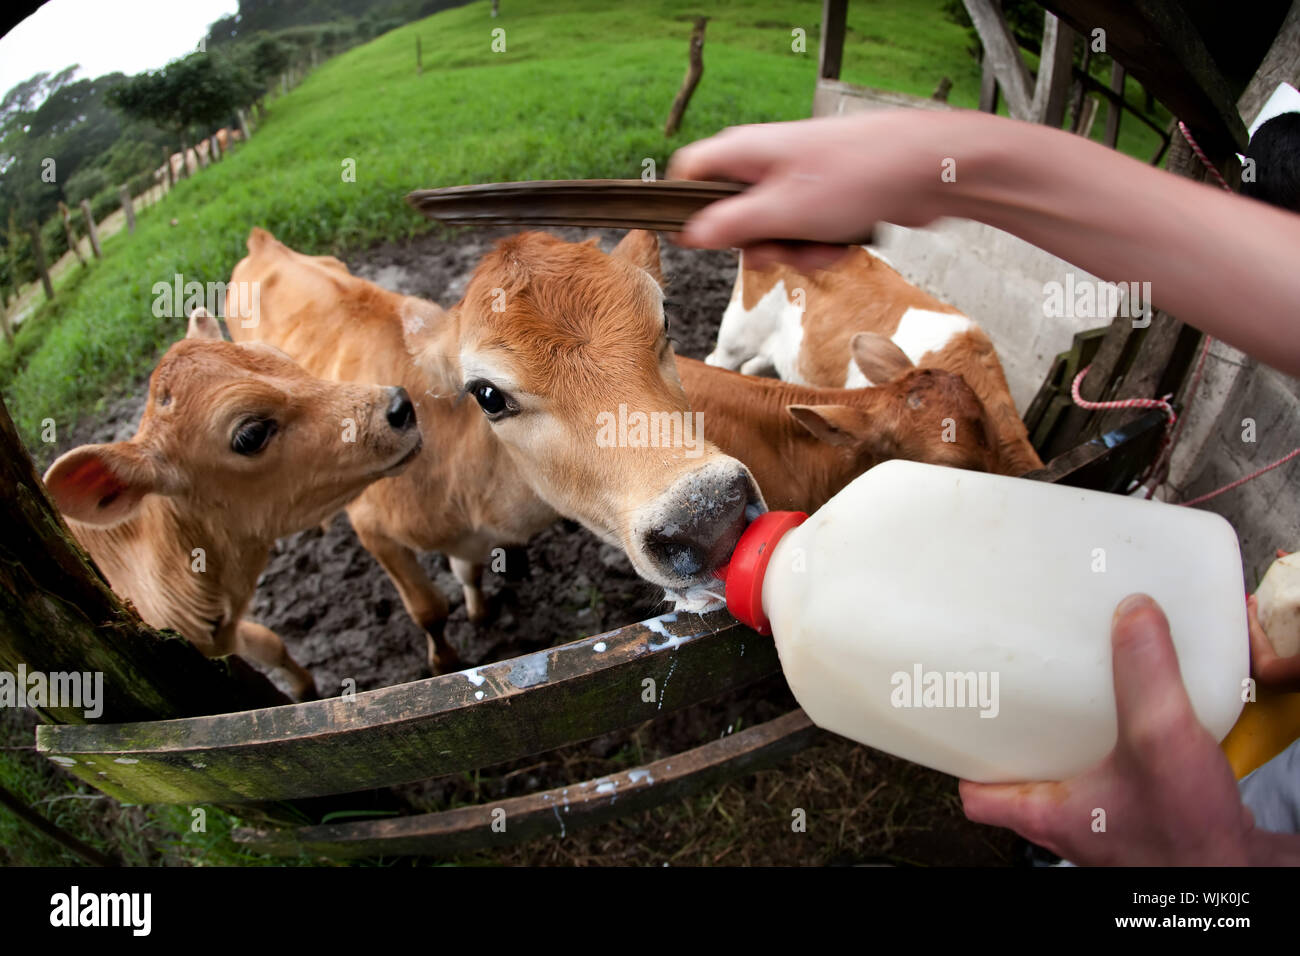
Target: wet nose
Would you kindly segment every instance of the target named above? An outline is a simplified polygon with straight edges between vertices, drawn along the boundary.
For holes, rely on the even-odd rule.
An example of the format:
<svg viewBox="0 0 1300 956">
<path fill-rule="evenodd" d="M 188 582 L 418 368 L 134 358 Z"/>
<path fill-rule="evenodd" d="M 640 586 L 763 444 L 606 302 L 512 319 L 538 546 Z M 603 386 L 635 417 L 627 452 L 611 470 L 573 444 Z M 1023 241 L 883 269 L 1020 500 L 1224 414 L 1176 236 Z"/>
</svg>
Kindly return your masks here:
<svg viewBox="0 0 1300 956">
<path fill-rule="evenodd" d="M 401 387 L 393 387 L 388 390 L 389 400 L 386 416 L 388 422 L 393 429 L 399 432 L 407 430 L 416 424 L 415 409 L 406 390 Z"/>
<path fill-rule="evenodd" d="M 687 477 L 688 484 L 678 496 L 680 501 L 645 537 L 646 551 L 662 572 L 678 579 L 699 577 L 726 563 L 747 523 L 746 508 L 758 503 L 753 484 L 747 472 L 739 469 L 695 478 Z"/>
</svg>

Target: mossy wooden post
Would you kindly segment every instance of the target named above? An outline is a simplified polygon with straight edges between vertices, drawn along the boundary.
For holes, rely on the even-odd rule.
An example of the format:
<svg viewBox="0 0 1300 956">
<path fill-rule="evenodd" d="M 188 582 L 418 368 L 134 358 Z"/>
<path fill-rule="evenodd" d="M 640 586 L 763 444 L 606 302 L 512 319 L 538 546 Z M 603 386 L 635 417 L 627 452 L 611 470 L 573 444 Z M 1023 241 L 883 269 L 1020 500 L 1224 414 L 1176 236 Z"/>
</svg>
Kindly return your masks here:
<svg viewBox="0 0 1300 956">
<path fill-rule="evenodd" d="M 244 109 L 240 108 L 236 112 L 240 130 L 245 141 L 251 139 L 251 132 L 247 117 Z"/>
<path fill-rule="evenodd" d="M 703 71 L 702 50 L 708 17 L 697 17 L 690 40 L 688 55 L 688 68 L 681 87 L 672 105 L 665 127 L 664 133 L 666 137 L 671 137 L 679 128 L 682 117 L 699 82 Z"/>
<path fill-rule="evenodd" d="M 9 298 L 8 291 L 2 286 L 0 286 L 0 330 L 2 330 L 6 342 L 12 344 L 14 340 L 14 335 L 9 313 Z M 16 303 L 16 295 L 14 300 Z"/>
<path fill-rule="evenodd" d="M 97 234 L 97 230 L 89 200 L 82 198 L 80 205 L 92 251 L 96 259 L 102 259 L 102 252 Z"/>
<path fill-rule="evenodd" d="M 54 292 L 48 270 L 40 228 L 36 223 L 32 223 L 29 228 L 35 262 L 47 300 L 53 300 Z"/>
<path fill-rule="evenodd" d="M 80 265 L 85 266 L 86 262 L 79 248 L 79 241 L 71 223 L 71 214 L 65 203 L 60 201 L 57 206 L 64 225 L 66 240 L 68 247 L 75 255 Z"/>
<path fill-rule="evenodd" d="M 182 637 L 150 628 L 115 595 L 83 550 L 77 545 L 47 497 L 4 404 L 0 398 L 0 526 L 6 530 L 0 536 L 0 670 L 16 675 L 22 666 L 28 674 L 79 673 L 102 674 L 102 721 L 116 722 L 201 715 L 288 702 L 265 678 L 236 658 L 209 661 Z M 86 723 L 85 707 L 57 706 L 35 707 L 45 720 L 60 723 Z"/>
<path fill-rule="evenodd" d="M 133 234 L 135 227 L 135 218 L 133 204 L 133 199 L 128 184 L 122 184 L 119 188 L 119 196 L 126 219 L 128 231 L 128 234 Z"/>
</svg>

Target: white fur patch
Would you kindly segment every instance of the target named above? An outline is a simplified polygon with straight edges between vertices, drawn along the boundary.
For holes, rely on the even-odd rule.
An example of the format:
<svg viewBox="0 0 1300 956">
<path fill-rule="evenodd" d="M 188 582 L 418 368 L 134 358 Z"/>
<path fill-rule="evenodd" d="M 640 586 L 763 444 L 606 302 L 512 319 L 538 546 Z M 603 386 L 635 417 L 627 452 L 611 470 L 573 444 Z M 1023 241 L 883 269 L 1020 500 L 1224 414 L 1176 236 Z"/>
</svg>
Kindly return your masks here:
<svg viewBox="0 0 1300 956">
<path fill-rule="evenodd" d="M 902 316 L 897 329 L 890 339 L 916 364 L 927 354 L 941 350 L 956 336 L 975 327 L 975 323 L 966 315 L 913 308 L 909 308 Z"/>
</svg>

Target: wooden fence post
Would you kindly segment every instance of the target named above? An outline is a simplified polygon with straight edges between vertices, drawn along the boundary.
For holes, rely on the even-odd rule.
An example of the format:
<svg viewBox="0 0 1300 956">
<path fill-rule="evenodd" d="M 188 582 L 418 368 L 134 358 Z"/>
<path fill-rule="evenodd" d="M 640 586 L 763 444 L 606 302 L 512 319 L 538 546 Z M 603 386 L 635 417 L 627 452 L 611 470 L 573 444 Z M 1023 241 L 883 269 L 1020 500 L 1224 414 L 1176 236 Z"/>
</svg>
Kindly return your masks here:
<svg viewBox="0 0 1300 956">
<path fill-rule="evenodd" d="M 251 135 L 249 126 L 244 109 L 240 108 L 236 111 L 237 117 L 244 141 L 250 140 Z"/>
<path fill-rule="evenodd" d="M 210 157 L 212 162 L 219 162 L 222 158 L 222 151 L 220 142 L 217 132 L 210 137 Z"/>
<path fill-rule="evenodd" d="M 33 252 L 39 276 L 40 276 L 47 300 L 53 300 L 54 292 L 48 270 L 39 225 L 34 223 L 29 227 L 29 231 L 33 245 Z"/>
<path fill-rule="evenodd" d="M 0 285 L 0 328 L 3 332 L 4 337 L 8 343 L 12 344 L 14 340 L 14 335 L 9 313 L 9 296 L 6 290 Z M 16 294 L 13 301 L 17 301 Z"/>
<path fill-rule="evenodd" d="M 80 205 L 83 214 L 92 251 L 96 259 L 102 259 L 102 253 L 97 235 L 97 231 L 90 204 L 88 199 L 82 199 Z"/>
<path fill-rule="evenodd" d="M 938 84 L 931 98 L 937 101 L 943 102 L 947 102 L 953 83 L 950 77 L 944 75 Z"/>
<path fill-rule="evenodd" d="M 133 204 L 133 198 L 127 184 L 122 184 L 119 188 L 119 193 L 122 206 L 125 214 L 128 230 L 128 234 L 133 234 L 135 227 L 135 218 Z"/>
<path fill-rule="evenodd" d="M 841 71 L 843 48 L 846 30 L 847 0 L 823 0 L 822 29 L 819 50 L 819 79 L 839 79 Z"/>
<path fill-rule="evenodd" d="M 71 221 L 71 214 L 64 202 L 59 201 L 58 209 L 64 225 L 66 239 L 68 247 L 74 254 L 81 265 L 85 267 L 86 263 L 79 249 L 79 241 L 75 234 Z"/>
<path fill-rule="evenodd" d="M 683 115 L 703 72 L 702 50 L 708 17 L 697 17 L 695 22 L 690 41 L 688 56 L 688 68 L 681 87 L 672 105 L 664 131 L 665 137 L 670 137 L 678 130 Z"/>
</svg>

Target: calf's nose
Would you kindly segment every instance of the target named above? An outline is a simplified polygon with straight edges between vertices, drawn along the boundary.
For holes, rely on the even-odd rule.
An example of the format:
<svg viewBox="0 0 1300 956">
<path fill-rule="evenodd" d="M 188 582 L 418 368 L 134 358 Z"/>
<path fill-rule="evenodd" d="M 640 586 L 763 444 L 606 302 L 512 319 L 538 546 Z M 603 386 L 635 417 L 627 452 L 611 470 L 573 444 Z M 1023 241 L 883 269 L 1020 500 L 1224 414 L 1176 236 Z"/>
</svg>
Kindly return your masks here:
<svg viewBox="0 0 1300 956">
<path fill-rule="evenodd" d="M 393 387 L 388 390 L 389 400 L 386 416 L 388 422 L 395 431 L 406 431 L 416 424 L 415 409 L 406 390 L 402 387 Z"/>
<path fill-rule="evenodd" d="M 686 476 L 682 489 L 675 488 L 677 501 L 645 536 L 645 550 L 662 572 L 676 578 L 692 578 L 706 575 L 727 562 L 747 523 L 746 508 L 758 502 L 752 480 L 744 469 L 723 471 L 714 471 L 704 476 Z"/>
</svg>

